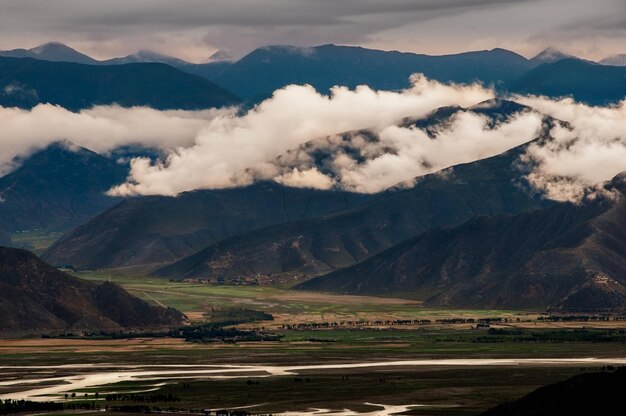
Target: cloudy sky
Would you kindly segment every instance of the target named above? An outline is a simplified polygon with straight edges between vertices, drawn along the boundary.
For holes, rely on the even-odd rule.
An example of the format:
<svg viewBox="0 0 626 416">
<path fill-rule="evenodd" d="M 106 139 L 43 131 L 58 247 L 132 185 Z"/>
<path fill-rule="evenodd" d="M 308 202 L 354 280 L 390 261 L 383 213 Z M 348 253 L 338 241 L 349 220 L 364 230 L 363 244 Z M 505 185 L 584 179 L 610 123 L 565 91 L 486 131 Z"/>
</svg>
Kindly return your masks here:
<svg viewBox="0 0 626 416">
<path fill-rule="evenodd" d="M 203 61 L 218 49 L 227 49 L 240 56 L 259 46 L 271 44 L 289 44 L 304 46 L 331 43 L 437 54 L 502 47 L 530 56 L 549 46 L 590 59 L 599 59 L 609 55 L 626 52 L 626 0 L 294 0 L 0 0 L 0 49 L 27 48 L 49 41 L 60 41 L 98 58 L 107 58 L 131 53 L 139 49 L 150 49 L 198 62 Z"/>
</svg>

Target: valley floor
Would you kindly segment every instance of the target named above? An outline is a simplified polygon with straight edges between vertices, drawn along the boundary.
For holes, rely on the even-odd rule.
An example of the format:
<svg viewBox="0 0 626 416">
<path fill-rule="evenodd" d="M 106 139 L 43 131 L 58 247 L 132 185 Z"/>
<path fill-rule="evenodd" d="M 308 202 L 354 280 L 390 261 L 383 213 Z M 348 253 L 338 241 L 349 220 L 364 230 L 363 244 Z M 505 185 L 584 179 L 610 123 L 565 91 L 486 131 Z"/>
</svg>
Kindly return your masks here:
<svg viewBox="0 0 626 416">
<path fill-rule="evenodd" d="M 27 390 L 54 386 L 57 399 L 67 404 L 86 403 L 119 411 L 125 406 L 145 406 L 190 410 L 245 407 L 248 412 L 273 413 L 292 411 L 299 415 L 312 408 L 349 409 L 357 413 L 330 413 L 335 414 L 390 414 L 391 410 L 365 404 L 404 405 L 424 405 L 411 408 L 402 414 L 429 415 L 473 415 L 504 401 L 515 399 L 543 385 L 565 379 L 581 372 L 605 370 L 626 362 L 626 322 L 621 320 L 554 321 L 538 311 L 500 311 L 427 309 L 416 300 L 333 295 L 292 291 L 286 288 L 217 286 L 185 282 L 175 282 L 118 273 L 110 278 L 148 301 L 178 308 L 198 323 L 240 321 L 239 327 L 254 328 L 264 327 L 282 338 L 278 341 L 227 343 L 198 343 L 169 338 L 108 339 L 105 335 L 86 338 L 15 339 L 0 340 L 0 396 L 17 398 Z M 352 364 L 426 359 L 423 365 L 408 364 L 365 367 Z M 66 384 L 69 376 L 82 379 L 88 376 L 99 379 L 93 386 Z M 295 372 L 266 374 L 266 366 L 301 367 Z M 92 280 L 109 280 L 108 272 L 79 274 Z M 128 378 L 128 371 L 156 371 L 169 372 Z M 275 320 L 256 320 L 264 314 L 271 314 Z M 122 375 L 120 379 L 110 378 L 110 372 Z M 301 368 L 316 365 L 333 366 L 320 368 Z M 208 368 L 217 374 L 201 374 Z"/>
</svg>

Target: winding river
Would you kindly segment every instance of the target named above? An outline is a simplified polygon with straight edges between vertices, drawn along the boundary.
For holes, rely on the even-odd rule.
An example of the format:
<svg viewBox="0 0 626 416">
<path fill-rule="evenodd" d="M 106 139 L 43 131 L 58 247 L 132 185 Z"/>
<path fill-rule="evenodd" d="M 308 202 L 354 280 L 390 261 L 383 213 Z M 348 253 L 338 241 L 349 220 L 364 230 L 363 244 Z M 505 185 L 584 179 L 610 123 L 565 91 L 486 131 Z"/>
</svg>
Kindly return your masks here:
<svg viewBox="0 0 626 416">
<path fill-rule="evenodd" d="M 626 365 L 626 358 L 513 358 L 509 359 L 430 359 L 395 361 L 279 366 L 275 365 L 186 365 L 182 364 L 154 365 L 83 364 L 51 366 L 0 366 L 0 388 L 11 389 L 10 393 L 1 394 L 0 399 L 20 399 L 36 401 L 63 401 L 65 393 L 82 389 L 122 382 L 136 382 L 139 386 L 132 392 L 145 392 L 159 389 L 163 385 L 185 379 L 217 379 L 267 377 L 291 375 L 298 375 L 312 371 L 316 373 L 333 370 L 351 370 L 371 368 L 383 369 L 387 368 L 436 367 L 483 367 L 487 366 L 512 367 L 589 366 Z M 352 416 L 378 415 L 383 416 L 398 414 L 422 406 L 418 405 L 391 406 L 380 404 L 367 404 L 376 408 L 372 412 L 358 413 L 350 410 L 334 411 L 327 409 L 313 409 L 308 412 L 283 413 L 284 416 L 307 415 Z M 19 377 L 19 374 L 33 374 L 28 377 Z"/>
</svg>

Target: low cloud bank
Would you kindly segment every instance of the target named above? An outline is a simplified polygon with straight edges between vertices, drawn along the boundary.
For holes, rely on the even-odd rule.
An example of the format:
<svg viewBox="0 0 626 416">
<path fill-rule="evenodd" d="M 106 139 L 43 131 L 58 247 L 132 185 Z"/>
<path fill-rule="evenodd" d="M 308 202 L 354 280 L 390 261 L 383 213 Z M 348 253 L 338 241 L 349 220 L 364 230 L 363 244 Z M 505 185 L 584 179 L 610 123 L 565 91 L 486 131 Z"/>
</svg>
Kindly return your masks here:
<svg viewBox="0 0 626 416">
<path fill-rule="evenodd" d="M 591 107 L 569 100 L 553 100 L 541 97 L 514 96 L 515 101 L 529 107 L 496 122 L 485 115 L 461 108 L 442 122 L 424 126 L 414 121 L 443 106 L 469 107 L 493 98 L 494 92 L 477 85 L 446 85 L 414 75 L 411 88 L 400 92 L 374 91 L 367 87 L 359 87 L 354 90 L 336 86 L 329 96 L 319 94 L 311 86 L 289 86 L 275 92 L 273 96 L 245 114 L 239 114 L 236 108 L 199 111 L 162 111 L 146 108 L 97 107 L 76 113 L 51 105 L 40 105 L 29 111 L 12 108 L 0 108 L 0 175 L 12 171 L 23 157 L 62 139 L 104 154 L 122 146 L 135 145 L 161 149 L 165 157 L 155 163 L 145 157 L 132 159 L 129 179 L 109 192 L 115 195 L 174 195 L 191 190 L 235 187 L 249 184 L 257 180 L 272 180 L 288 186 L 347 190 L 365 193 L 378 192 L 400 183 L 412 184 L 414 178 L 452 166 L 492 156 L 537 138 L 544 127 L 545 114 L 565 123 L 554 123 L 550 133 L 551 139 L 531 143 L 521 161 L 533 167 L 526 177 L 529 183 L 552 199 L 578 201 L 597 190 L 599 184 L 626 170 L 626 101 L 615 107 Z"/>
<path fill-rule="evenodd" d="M 412 80 L 412 87 L 400 92 L 378 91 L 362 86 L 352 90 L 341 87 L 334 88 L 329 96 L 321 95 L 309 86 L 289 86 L 275 92 L 273 96 L 243 116 L 231 115 L 213 118 L 196 138 L 192 146 L 176 148 L 164 161 L 153 165 L 149 159 L 137 159 L 133 160 L 129 182 L 113 189 L 112 193 L 117 195 L 150 194 L 173 195 L 189 190 L 207 188 L 224 188 L 249 184 L 259 177 L 268 178 L 275 172 L 270 162 L 282 154 L 310 140 L 347 131 L 366 128 L 376 131 L 381 131 L 407 116 L 418 117 L 423 116 L 440 107 L 454 105 L 467 106 L 492 98 L 493 92 L 477 85 L 464 86 L 446 85 L 416 75 Z M 310 168 L 304 171 L 297 167 L 295 171 L 280 172 L 275 179 L 287 185 L 320 187 L 327 190 L 333 181 Z"/>
<path fill-rule="evenodd" d="M 143 107 L 125 108 L 114 106 L 101 106 L 75 113 L 58 106 L 41 104 L 29 111 L 16 108 L 0 108 L 0 175 L 5 174 L 14 169 L 19 162 L 16 158 L 24 158 L 54 142 L 65 140 L 100 153 L 106 153 L 119 147 L 134 145 L 166 150 L 179 146 L 190 146 L 211 119 L 234 115 L 235 109 L 196 111 L 161 111 Z"/>
</svg>

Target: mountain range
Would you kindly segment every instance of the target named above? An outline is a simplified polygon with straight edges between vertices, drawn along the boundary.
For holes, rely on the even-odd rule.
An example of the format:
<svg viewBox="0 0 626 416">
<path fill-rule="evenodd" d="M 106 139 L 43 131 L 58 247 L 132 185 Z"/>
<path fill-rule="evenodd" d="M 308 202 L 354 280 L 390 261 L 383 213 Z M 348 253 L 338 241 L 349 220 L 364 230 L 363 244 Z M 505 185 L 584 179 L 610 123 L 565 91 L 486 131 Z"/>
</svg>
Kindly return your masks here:
<svg viewBox="0 0 626 416">
<path fill-rule="evenodd" d="M 127 178 L 129 165 L 118 163 L 116 155 L 102 155 L 61 141 L 16 162 L 17 168 L 0 179 L 0 244 L 10 244 L 10 232 L 38 229 L 66 232 L 41 256 L 53 265 L 91 269 L 140 266 L 163 278 L 195 277 L 227 280 L 262 275 L 272 282 L 299 281 L 298 289 L 345 293 L 410 296 L 438 306 L 522 308 L 551 308 L 557 310 L 626 310 L 623 188 L 618 177 L 609 186 L 616 199 L 600 199 L 580 205 L 553 202 L 532 191 L 524 182 L 519 160 L 527 145 L 414 179 L 374 194 L 287 187 L 271 181 L 238 188 L 187 192 L 177 197 L 154 196 L 119 199 L 106 196 L 104 192 Z M 409 75 L 417 70 L 439 81 L 470 82 L 478 80 L 496 87 L 500 94 L 523 93 L 573 97 L 591 104 L 614 103 L 626 97 L 626 67 L 600 65 L 548 50 L 530 60 L 502 49 L 436 57 L 331 45 L 308 48 L 277 46 L 261 48 L 239 60 L 194 64 L 145 51 L 106 62 L 96 61 L 59 44 L 8 52 L 0 60 L 0 104 L 28 108 L 46 101 L 74 111 L 100 104 L 192 109 L 254 103 L 287 83 L 309 83 L 322 92 L 337 84 L 353 87 L 359 84 L 391 90 L 407 87 Z M 332 177 L 331 163 L 336 152 L 357 154 L 357 139 L 378 143 L 382 140 L 372 129 L 344 132 L 332 140 L 323 136 L 283 153 L 272 163 L 289 171 L 297 158 L 304 155 L 317 170 Z M 397 127 L 422 129 L 429 135 L 463 111 L 479 115 L 495 126 L 517 114 L 533 110 L 511 101 L 499 99 L 470 108 L 444 107 L 425 117 L 398 119 Z M 551 125 L 562 122 L 543 116 L 544 129 L 536 140 L 547 141 Z M 80 286 L 92 309 L 96 289 Z M 214 73 L 193 75 L 202 65 Z M 75 324 L 64 321 L 54 328 L 70 327 Z M 14 253 L 6 250 L 1 254 L 13 259 Z M 167 63 L 144 63 L 157 59 Z"/>
<path fill-rule="evenodd" d="M 188 322 L 186 317 L 175 309 L 152 306 L 128 293 L 116 284 L 107 282 L 100 284 L 93 283 L 70 276 L 45 263 L 30 252 L 24 250 L 0 247 L 0 312 L 3 318 L 0 322 L 0 335 L 38 335 L 52 333 L 91 331 L 123 331 L 133 329 L 161 329 L 184 325 Z"/>
<path fill-rule="evenodd" d="M 44 253 L 43 257 L 54 264 L 63 264 L 81 268 L 103 268 L 168 262 L 192 254 L 208 245 L 247 231 L 269 225 L 304 220 L 333 212 L 347 209 L 369 199 L 367 195 L 336 191 L 322 191 L 310 189 L 285 187 L 274 183 L 259 183 L 248 187 L 219 190 L 212 190 L 189 192 L 174 198 L 158 196 L 127 199 L 65 235 Z"/>
<path fill-rule="evenodd" d="M 475 218 L 459 226 L 440 228 L 421 234 L 359 264 L 300 284 L 301 289 L 360 294 L 423 294 L 428 305 L 498 308 L 549 308 L 574 311 L 587 311 L 626 310 L 626 185 L 621 176 L 610 185 L 613 193 L 610 198 L 589 201 L 583 205 L 561 204 L 525 213 Z"/>
<path fill-rule="evenodd" d="M 358 85 L 367 85 L 375 89 L 396 90 L 408 87 L 410 74 L 423 72 L 427 77 L 443 82 L 467 83 L 476 81 L 493 86 L 500 92 L 528 92 L 550 96 L 571 95 L 578 100 L 595 104 L 615 102 L 626 93 L 624 85 L 624 69 L 596 64 L 550 48 L 530 59 L 504 49 L 497 49 L 438 56 L 377 50 L 329 44 L 307 48 L 281 45 L 258 48 L 237 61 L 219 60 L 198 64 L 150 51 L 142 51 L 122 57 L 99 61 L 59 43 L 48 43 L 35 48 L 0 51 L 0 56 L 25 58 L 65 63 L 62 67 L 24 68 L 25 64 L 0 62 L 0 73 L 7 72 L 0 80 L 4 93 L 0 93 L 0 105 L 15 105 L 28 107 L 40 102 L 58 103 L 72 109 L 83 108 L 90 105 L 117 102 L 123 105 L 148 105 L 158 108 L 194 108 L 229 105 L 237 102 L 239 96 L 250 106 L 270 96 L 275 90 L 290 84 L 310 84 L 324 94 L 336 84 L 353 88 Z M 36 81 L 41 77 L 59 84 L 60 88 L 53 93 Z M 75 86 L 64 79 L 54 77 L 59 71 L 85 81 Z M 184 77 L 181 73 L 196 75 L 211 83 L 204 83 Z M 600 61 L 609 65 L 619 65 L 619 56 Z M 89 67 L 67 67 L 68 62 L 89 65 Z M 564 60 L 575 61 L 579 64 L 558 65 Z M 155 67 L 154 63 L 166 64 L 171 70 Z M 80 102 L 77 97 L 70 98 L 71 93 L 84 96 Z M 131 89 L 125 92 L 116 90 L 118 86 Z"/>
<path fill-rule="evenodd" d="M 228 269 L 218 271 L 227 275 L 287 272 L 318 273 L 350 265 L 420 232 L 441 225 L 459 224 L 475 215 L 513 212 L 540 206 L 544 203 L 513 183 L 518 173 L 512 166 L 517 153 L 455 168 L 456 181 L 438 173 L 421 178 L 414 187 L 393 189 L 373 196 L 351 194 L 333 191 L 318 191 L 263 184 L 245 188 L 187 193 L 175 199 L 164 197 L 147 197 L 126 201 L 87 222 L 59 240 L 42 256 L 54 264 L 65 264 L 81 268 L 115 267 L 176 260 L 188 255 L 195 255 L 156 273 L 163 275 L 205 276 L 213 272 L 202 268 L 207 264 L 222 264 Z M 484 106 L 471 110 L 495 119 L 511 116 L 527 108 L 513 103 L 501 102 L 499 107 Z M 424 119 L 400 121 L 404 125 L 412 123 L 422 125 L 445 123 L 463 108 L 441 109 Z M 325 159 L 323 154 L 318 154 L 319 169 L 324 170 Z M 271 250 L 283 250 L 278 256 Z"/>
<path fill-rule="evenodd" d="M 25 58 L 14 58 L 0 57 L 0 105 L 7 107 L 31 108 L 40 103 L 48 103 L 62 106 L 70 110 L 75 111 L 97 105 L 147 106 L 159 109 L 201 109 L 226 106 L 237 104 L 240 100 L 235 95 L 212 82 L 200 77 L 183 72 L 168 65 L 157 63 L 140 63 L 121 65 L 90 65 Z"/>
</svg>

